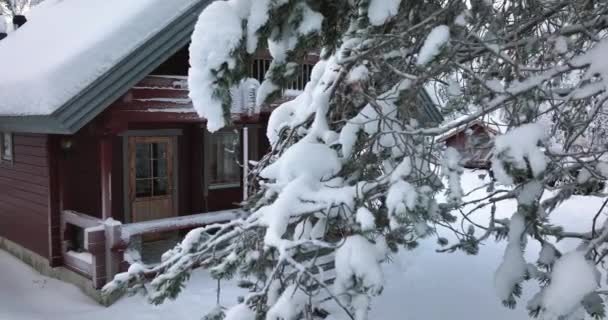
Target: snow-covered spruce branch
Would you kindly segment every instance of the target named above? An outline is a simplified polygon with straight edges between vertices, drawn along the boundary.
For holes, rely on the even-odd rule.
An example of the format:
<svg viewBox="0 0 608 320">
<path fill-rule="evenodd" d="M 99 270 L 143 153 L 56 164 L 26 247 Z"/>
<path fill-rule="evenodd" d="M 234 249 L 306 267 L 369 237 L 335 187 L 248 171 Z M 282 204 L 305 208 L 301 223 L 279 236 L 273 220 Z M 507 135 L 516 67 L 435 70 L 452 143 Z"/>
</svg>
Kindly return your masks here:
<svg viewBox="0 0 608 320">
<path fill-rule="evenodd" d="M 275 96 L 290 81 L 305 50 L 321 47 L 321 56 L 303 93 L 273 110 L 266 133 L 273 149 L 252 169 L 250 199 L 244 204 L 245 218 L 194 230 L 156 266 L 134 265 L 105 288 L 107 292 L 119 290 L 145 290 L 154 303 L 177 296 L 193 268 L 206 268 L 218 279 L 242 278 L 241 285 L 249 291 L 237 305 L 209 315 L 208 319 L 321 319 L 323 318 L 367 320 L 373 297 L 382 293 L 384 278 L 381 263 L 400 250 L 414 249 L 423 238 L 436 237 L 442 252 L 460 250 L 473 255 L 491 238 L 506 242 L 504 257 L 497 269 L 494 285 L 499 299 L 510 308 L 518 302 L 524 281 L 537 278 L 539 292 L 527 305 L 531 314 L 549 319 L 581 319 L 584 312 L 597 317 L 605 316 L 597 270 L 608 252 L 604 208 L 580 208 L 582 219 L 589 219 L 590 232 L 573 232 L 552 224 L 552 212 L 575 197 L 591 194 L 605 198 L 601 187 L 608 177 L 605 93 L 608 82 L 607 2 L 580 0 L 535 1 L 385 0 L 329 1 L 313 0 L 233 0 L 213 2 L 202 14 L 192 38 L 189 83 L 194 106 L 208 121 L 208 130 L 216 130 L 230 123 L 230 90 L 244 79 L 248 59 L 257 48 L 268 47 L 274 60 L 258 92 L 259 103 Z M 462 182 L 463 165 L 472 156 L 464 150 L 443 147 L 436 139 L 476 122 L 501 128 L 492 144 L 492 179 L 486 178 L 483 189 L 463 190 Z M 434 118 L 420 98 L 420 91 L 432 87 L 444 121 Z M 528 261 L 523 252 L 532 240 L 542 245 L 536 266 Z M 560 239 L 580 240 L 578 248 L 559 251 Z M 513 205 L 508 218 L 497 213 Z M 214 33 L 218 19 L 226 29 Z"/>
</svg>

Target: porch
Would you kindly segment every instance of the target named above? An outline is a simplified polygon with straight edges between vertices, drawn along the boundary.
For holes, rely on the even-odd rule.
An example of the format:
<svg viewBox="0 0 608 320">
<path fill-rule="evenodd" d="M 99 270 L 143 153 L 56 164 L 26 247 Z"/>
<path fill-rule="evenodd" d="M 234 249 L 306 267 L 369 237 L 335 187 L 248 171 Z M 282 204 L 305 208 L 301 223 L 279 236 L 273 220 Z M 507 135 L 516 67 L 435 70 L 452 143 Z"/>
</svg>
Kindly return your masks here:
<svg viewBox="0 0 608 320">
<path fill-rule="evenodd" d="M 233 128 L 212 134 L 205 130 L 203 120 L 193 113 L 181 78 L 164 76 L 147 78 L 76 134 L 57 138 L 57 160 L 60 218 L 59 229 L 53 241 L 59 252 L 53 256 L 64 266 L 90 279 L 96 289 L 100 288 L 118 272 L 126 270 L 130 262 L 141 260 L 148 262 L 159 261 L 161 253 L 170 248 L 190 229 L 235 218 L 239 213 L 233 210 L 246 197 L 248 188 L 247 181 L 249 160 L 256 160 L 267 148 L 264 137 L 265 127 L 260 117 L 240 116 Z"/>
<path fill-rule="evenodd" d="M 114 220 L 102 220 L 82 213 L 65 210 L 61 215 L 62 243 L 63 260 L 64 266 L 90 279 L 94 288 L 99 289 L 109 281 L 118 273 L 126 270 L 132 261 L 124 255 L 129 251 L 139 251 L 138 245 L 143 235 L 165 232 L 185 231 L 200 227 L 231 220 L 239 217 L 243 213 L 237 210 L 226 210 L 139 222 L 123 224 Z M 69 250 L 75 229 L 82 230 L 84 248 L 78 251 Z M 158 250 L 162 253 L 173 246 L 166 247 L 161 244 L 152 244 L 152 250 Z M 132 257 L 136 252 L 129 253 Z"/>
</svg>

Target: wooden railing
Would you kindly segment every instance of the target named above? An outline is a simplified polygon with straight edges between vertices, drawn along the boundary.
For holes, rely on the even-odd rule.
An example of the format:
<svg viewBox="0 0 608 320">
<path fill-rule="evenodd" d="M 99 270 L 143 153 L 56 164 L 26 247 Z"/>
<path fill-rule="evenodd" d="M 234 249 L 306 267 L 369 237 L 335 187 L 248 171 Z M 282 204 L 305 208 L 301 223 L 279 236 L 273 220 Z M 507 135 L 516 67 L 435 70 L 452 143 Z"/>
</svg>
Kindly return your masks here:
<svg viewBox="0 0 608 320">
<path fill-rule="evenodd" d="M 94 287 L 99 288 L 104 284 L 106 279 L 105 274 L 105 232 L 103 220 L 81 213 L 67 210 L 62 212 L 61 219 L 62 254 L 64 263 L 67 267 L 87 276 L 93 281 Z M 68 246 L 72 240 L 69 234 L 71 228 L 78 228 L 82 230 L 84 237 L 82 247 L 87 251 L 81 252 L 74 252 L 68 251 Z"/>
<path fill-rule="evenodd" d="M 100 289 L 108 281 L 128 266 L 124 258 L 124 253 L 135 237 L 146 234 L 190 229 L 234 219 L 240 216 L 242 211 L 234 210 L 225 210 L 198 214 L 125 224 L 109 219 L 105 221 L 85 214 L 72 211 L 64 211 L 61 218 L 63 253 L 64 262 L 66 266 L 88 276 L 92 281 L 95 288 Z M 67 245 L 70 240 L 66 236 L 69 225 L 83 229 L 84 235 L 84 241 L 83 248 L 87 251 L 79 253 L 68 252 Z"/>
<path fill-rule="evenodd" d="M 174 231 L 199 227 L 215 223 L 232 220 L 238 217 L 240 212 L 236 210 L 227 210 L 223 211 L 219 211 L 182 216 L 160 219 L 142 222 L 138 222 L 120 225 L 121 232 L 120 233 L 123 244 L 128 243 L 131 237 L 144 234 L 165 232 L 170 231 Z"/>
</svg>

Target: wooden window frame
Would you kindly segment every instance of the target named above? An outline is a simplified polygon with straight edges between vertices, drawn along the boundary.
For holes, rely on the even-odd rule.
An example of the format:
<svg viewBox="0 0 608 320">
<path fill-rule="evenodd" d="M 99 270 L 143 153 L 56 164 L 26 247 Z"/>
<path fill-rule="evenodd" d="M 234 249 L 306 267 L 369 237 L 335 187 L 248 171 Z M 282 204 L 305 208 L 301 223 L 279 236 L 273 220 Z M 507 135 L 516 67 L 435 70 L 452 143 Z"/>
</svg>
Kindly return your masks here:
<svg viewBox="0 0 608 320">
<path fill-rule="evenodd" d="M 242 167 L 238 165 L 238 161 L 236 164 L 239 168 L 238 169 L 239 175 L 234 182 L 216 183 L 211 183 L 211 170 L 212 158 L 214 154 L 212 146 L 212 140 L 214 134 L 221 134 L 234 133 L 235 128 L 238 131 L 236 134 L 239 140 L 237 144 L 238 148 L 236 158 L 237 162 L 241 153 L 242 140 L 241 127 L 236 128 L 233 127 L 224 129 L 212 134 L 205 129 L 204 153 L 204 179 L 207 190 L 216 190 L 227 189 L 240 188 L 242 183 Z"/>
</svg>

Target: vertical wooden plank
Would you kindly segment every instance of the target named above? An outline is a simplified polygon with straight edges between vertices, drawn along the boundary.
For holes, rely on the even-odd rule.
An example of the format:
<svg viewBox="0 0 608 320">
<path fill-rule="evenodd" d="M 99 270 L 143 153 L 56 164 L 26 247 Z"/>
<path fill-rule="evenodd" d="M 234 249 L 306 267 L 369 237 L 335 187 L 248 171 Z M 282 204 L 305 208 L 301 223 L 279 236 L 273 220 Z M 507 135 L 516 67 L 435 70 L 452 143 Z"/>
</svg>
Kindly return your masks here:
<svg viewBox="0 0 608 320">
<path fill-rule="evenodd" d="M 178 173 L 174 171 L 176 162 L 174 163 L 177 146 L 177 137 L 167 137 L 163 140 L 165 140 L 167 144 L 167 153 L 166 157 L 167 165 L 167 179 L 169 202 L 169 208 L 170 212 L 168 214 L 169 217 L 177 216 L 177 204 L 179 200 L 177 192 L 177 182 L 175 178 Z M 176 164 L 179 165 L 179 160 Z"/>
<path fill-rule="evenodd" d="M 48 225 L 49 229 L 48 233 L 49 253 L 49 263 L 51 267 L 56 267 L 62 265 L 61 222 L 61 196 L 60 192 L 61 188 L 59 156 L 60 158 L 60 144 L 58 136 L 48 136 L 46 145 L 47 151 L 47 162 L 49 170 L 49 193 L 48 197 L 49 201 L 48 210 Z"/>
<path fill-rule="evenodd" d="M 105 220 L 112 217 L 112 139 L 108 136 L 102 136 L 100 139 L 100 155 L 101 187 L 102 219 Z"/>
<path fill-rule="evenodd" d="M 105 232 L 105 254 L 106 280 L 110 281 L 119 272 L 121 264 L 123 263 L 124 252 L 115 250 L 117 246 L 121 243 L 122 225 L 117 222 L 113 223 L 108 223 L 104 224 Z"/>
<path fill-rule="evenodd" d="M 203 201 L 204 201 L 203 192 L 204 194 L 203 187 L 204 184 L 203 179 L 203 147 L 203 130 L 198 126 L 194 126 L 190 131 L 190 143 L 188 146 L 191 154 L 190 165 L 190 186 L 191 212 L 203 212 L 204 208 Z"/>
<path fill-rule="evenodd" d="M 241 141 L 242 145 L 243 165 L 242 181 L 243 189 L 243 199 L 245 202 L 248 198 L 248 191 L 249 183 L 248 185 L 249 171 L 249 128 L 245 125 L 242 129 L 242 137 Z"/>
<path fill-rule="evenodd" d="M 131 216 L 129 217 L 129 221 L 132 222 L 136 221 L 134 209 L 133 205 L 135 198 L 135 178 L 136 170 L 135 157 L 136 137 L 129 137 L 128 144 L 128 149 L 127 154 L 128 152 L 129 180 L 129 188 L 127 193 Z"/>
</svg>

